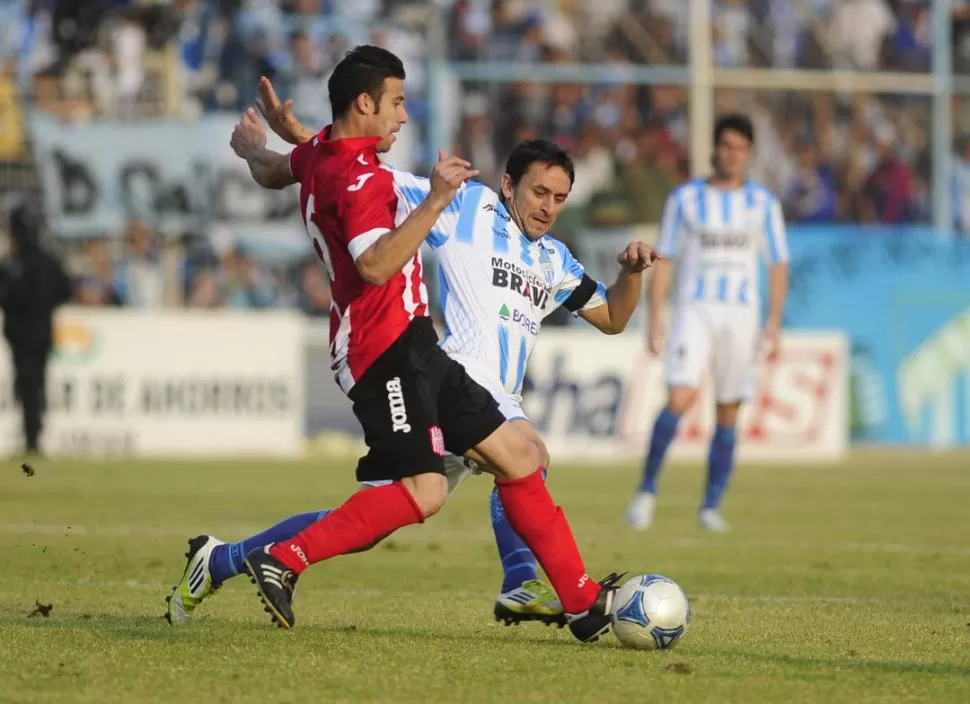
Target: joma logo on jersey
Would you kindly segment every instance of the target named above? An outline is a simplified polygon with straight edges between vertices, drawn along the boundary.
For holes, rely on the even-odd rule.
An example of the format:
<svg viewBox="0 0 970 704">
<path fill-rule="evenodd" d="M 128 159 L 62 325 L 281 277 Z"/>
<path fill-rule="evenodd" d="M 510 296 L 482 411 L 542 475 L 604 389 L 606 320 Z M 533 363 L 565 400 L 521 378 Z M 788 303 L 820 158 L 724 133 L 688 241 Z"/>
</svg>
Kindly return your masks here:
<svg viewBox="0 0 970 704">
<path fill-rule="evenodd" d="M 749 245 L 750 241 L 747 235 L 739 233 L 714 234 L 705 232 L 700 235 L 701 246 L 705 249 L 719 248 L 730 249 L 740 249 L 745 248 Z"/>
<path fill-rule="evenodd" d="M 549 300 L 550 291 L 545 285 L 541 284 L 534 275 L 526 277 L 521 274 L 503 267 L 495 265 L 495 258 L 493 258 L 493 272 L 492 285 L 499 288 L 506 288 L 519 294 L 540 309 L 544 310 Z"/>
<path fill-rule="evenodd" d="M 392 432 L 399 432 L 408 433 L 412 430 L 408 422 L 405 402 L 401 382 L 399 377 L 395 377 L 386 382 L 386 388 L 392 425 Z"/>
</svg>

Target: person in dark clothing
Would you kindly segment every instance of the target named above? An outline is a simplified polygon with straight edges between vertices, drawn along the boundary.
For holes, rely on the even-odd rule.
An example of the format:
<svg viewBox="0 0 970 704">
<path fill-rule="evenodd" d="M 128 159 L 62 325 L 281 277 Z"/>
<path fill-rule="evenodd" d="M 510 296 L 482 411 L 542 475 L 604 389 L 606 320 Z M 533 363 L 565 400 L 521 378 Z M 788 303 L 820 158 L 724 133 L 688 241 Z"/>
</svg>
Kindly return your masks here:
<svg viewBox="0 0 970 704">
<path fill-rule="evenodd" d="M 3 333 L 10 347 L 14 373 L 14 392 L 23 409 L 26 450 L 31 453 L 37 452 L 46 400 L 45 387 L 47 365 L 53 343 L 53 314 L 56 308 L 70 299 L 72 292 L 71 282 L 59 261 L 42 247 L 39 241 L 40 218 L 36 209 L 29 203 L 21 203 L 14 208 L 10 216 L 12 255 L 0 264 L 0 308 L 4 314 Z"/>
</svg>

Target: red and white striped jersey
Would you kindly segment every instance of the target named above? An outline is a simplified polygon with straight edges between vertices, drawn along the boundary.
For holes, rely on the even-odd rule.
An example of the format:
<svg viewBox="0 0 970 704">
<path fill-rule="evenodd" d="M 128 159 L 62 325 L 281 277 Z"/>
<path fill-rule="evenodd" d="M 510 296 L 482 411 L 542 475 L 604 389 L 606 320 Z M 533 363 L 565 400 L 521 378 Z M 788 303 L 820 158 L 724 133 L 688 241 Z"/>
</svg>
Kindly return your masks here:
<svg viewBox="0 0 970 704">
<path fill-rule="evenodd" d="M 383 165 L 376 150 L 379 138 L 355 138 L 331 140 L 329 125 L 313 139 L 292 149 L 289 159 L 291 172 L 300 184 L 301 210 L 313 248 L 326 269 L 331 282 L 330 339 L 331 368 L 341 389 L 347 394 L 369 367 L 406 329 L 414 318 L 428 315 L 428 296 L 424 281 L 420 251 L 396 274 L 381 286 L 370 285 L 362 279 L 355 264 L 356 259 L 383 235 L 401 224 L 411 210 L 399 201 L 399 192 L 395 185 L 395 172 Z"/>
</svg>

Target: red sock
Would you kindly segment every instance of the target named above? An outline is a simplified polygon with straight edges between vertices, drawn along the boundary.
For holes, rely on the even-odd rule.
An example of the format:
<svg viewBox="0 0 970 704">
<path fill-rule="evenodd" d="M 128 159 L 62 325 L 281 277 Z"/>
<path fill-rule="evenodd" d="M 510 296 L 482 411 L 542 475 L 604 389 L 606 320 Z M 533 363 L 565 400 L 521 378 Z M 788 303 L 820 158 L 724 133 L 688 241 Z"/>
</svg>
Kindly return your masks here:
<svg viewBox="0 0 970 704">
<path fill-rule="evenodd" d="M 384 537 L 404 526 L 424 522 L 424 516 L 411 494 L 399 481 L 388 485 L 368 488 L 353 495 L 345 503 L 299 533 L 290 540 L 274 544 L 270 549 L 270 554 L 298 573 L 311 564 L 337 556 L 366 549 Z"/>
<path fill-rule="evenodd" d="M 509 523 L 535 554 L 539 563 L 548 576 L 562 603 L 565 613 L 576 614 L 588 610 L 597 599 L 601 589 L 600 585 L 588 576 L 582 558 L 562 509 L 554 503 L 544 481 L 541 466 L 537 471 L 523 478 L 514 480 L 496 479 L 495 483 Z"/>
</svg>

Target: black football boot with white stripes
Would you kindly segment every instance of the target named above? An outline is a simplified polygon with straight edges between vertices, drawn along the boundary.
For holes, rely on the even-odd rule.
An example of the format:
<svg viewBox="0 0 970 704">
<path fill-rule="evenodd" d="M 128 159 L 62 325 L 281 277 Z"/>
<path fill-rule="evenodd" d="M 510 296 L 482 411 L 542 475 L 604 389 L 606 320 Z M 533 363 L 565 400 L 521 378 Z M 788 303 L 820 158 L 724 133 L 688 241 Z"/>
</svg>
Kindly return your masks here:
<svg viewBox="0 0 970 704">
<path fill-rule="evenodd" d="M 599 582 L 602 588 L 595 603 L 587 610 L 579 614 L 566 614 L 566 619 L 570 630 L 577 639 L 583 642 L 594 642 L 609 631 L 612 625 L 612 617 L 614 596 L 618 588 L 618 583 L 626 573 L 612 573 Z"/>
<path fill-rule="evenodd" d="M 247 573 L 258 590 L 257 594 L 264 605 L 264 610 L 269 613 L 278 627 L 291 630 L 296 622 L 292 607 L 293 596 L 299 575 L 274 557 L 269 553 L 270 545 L 251 551 L 246 555 L 244 565 Z"/>
</svg>

